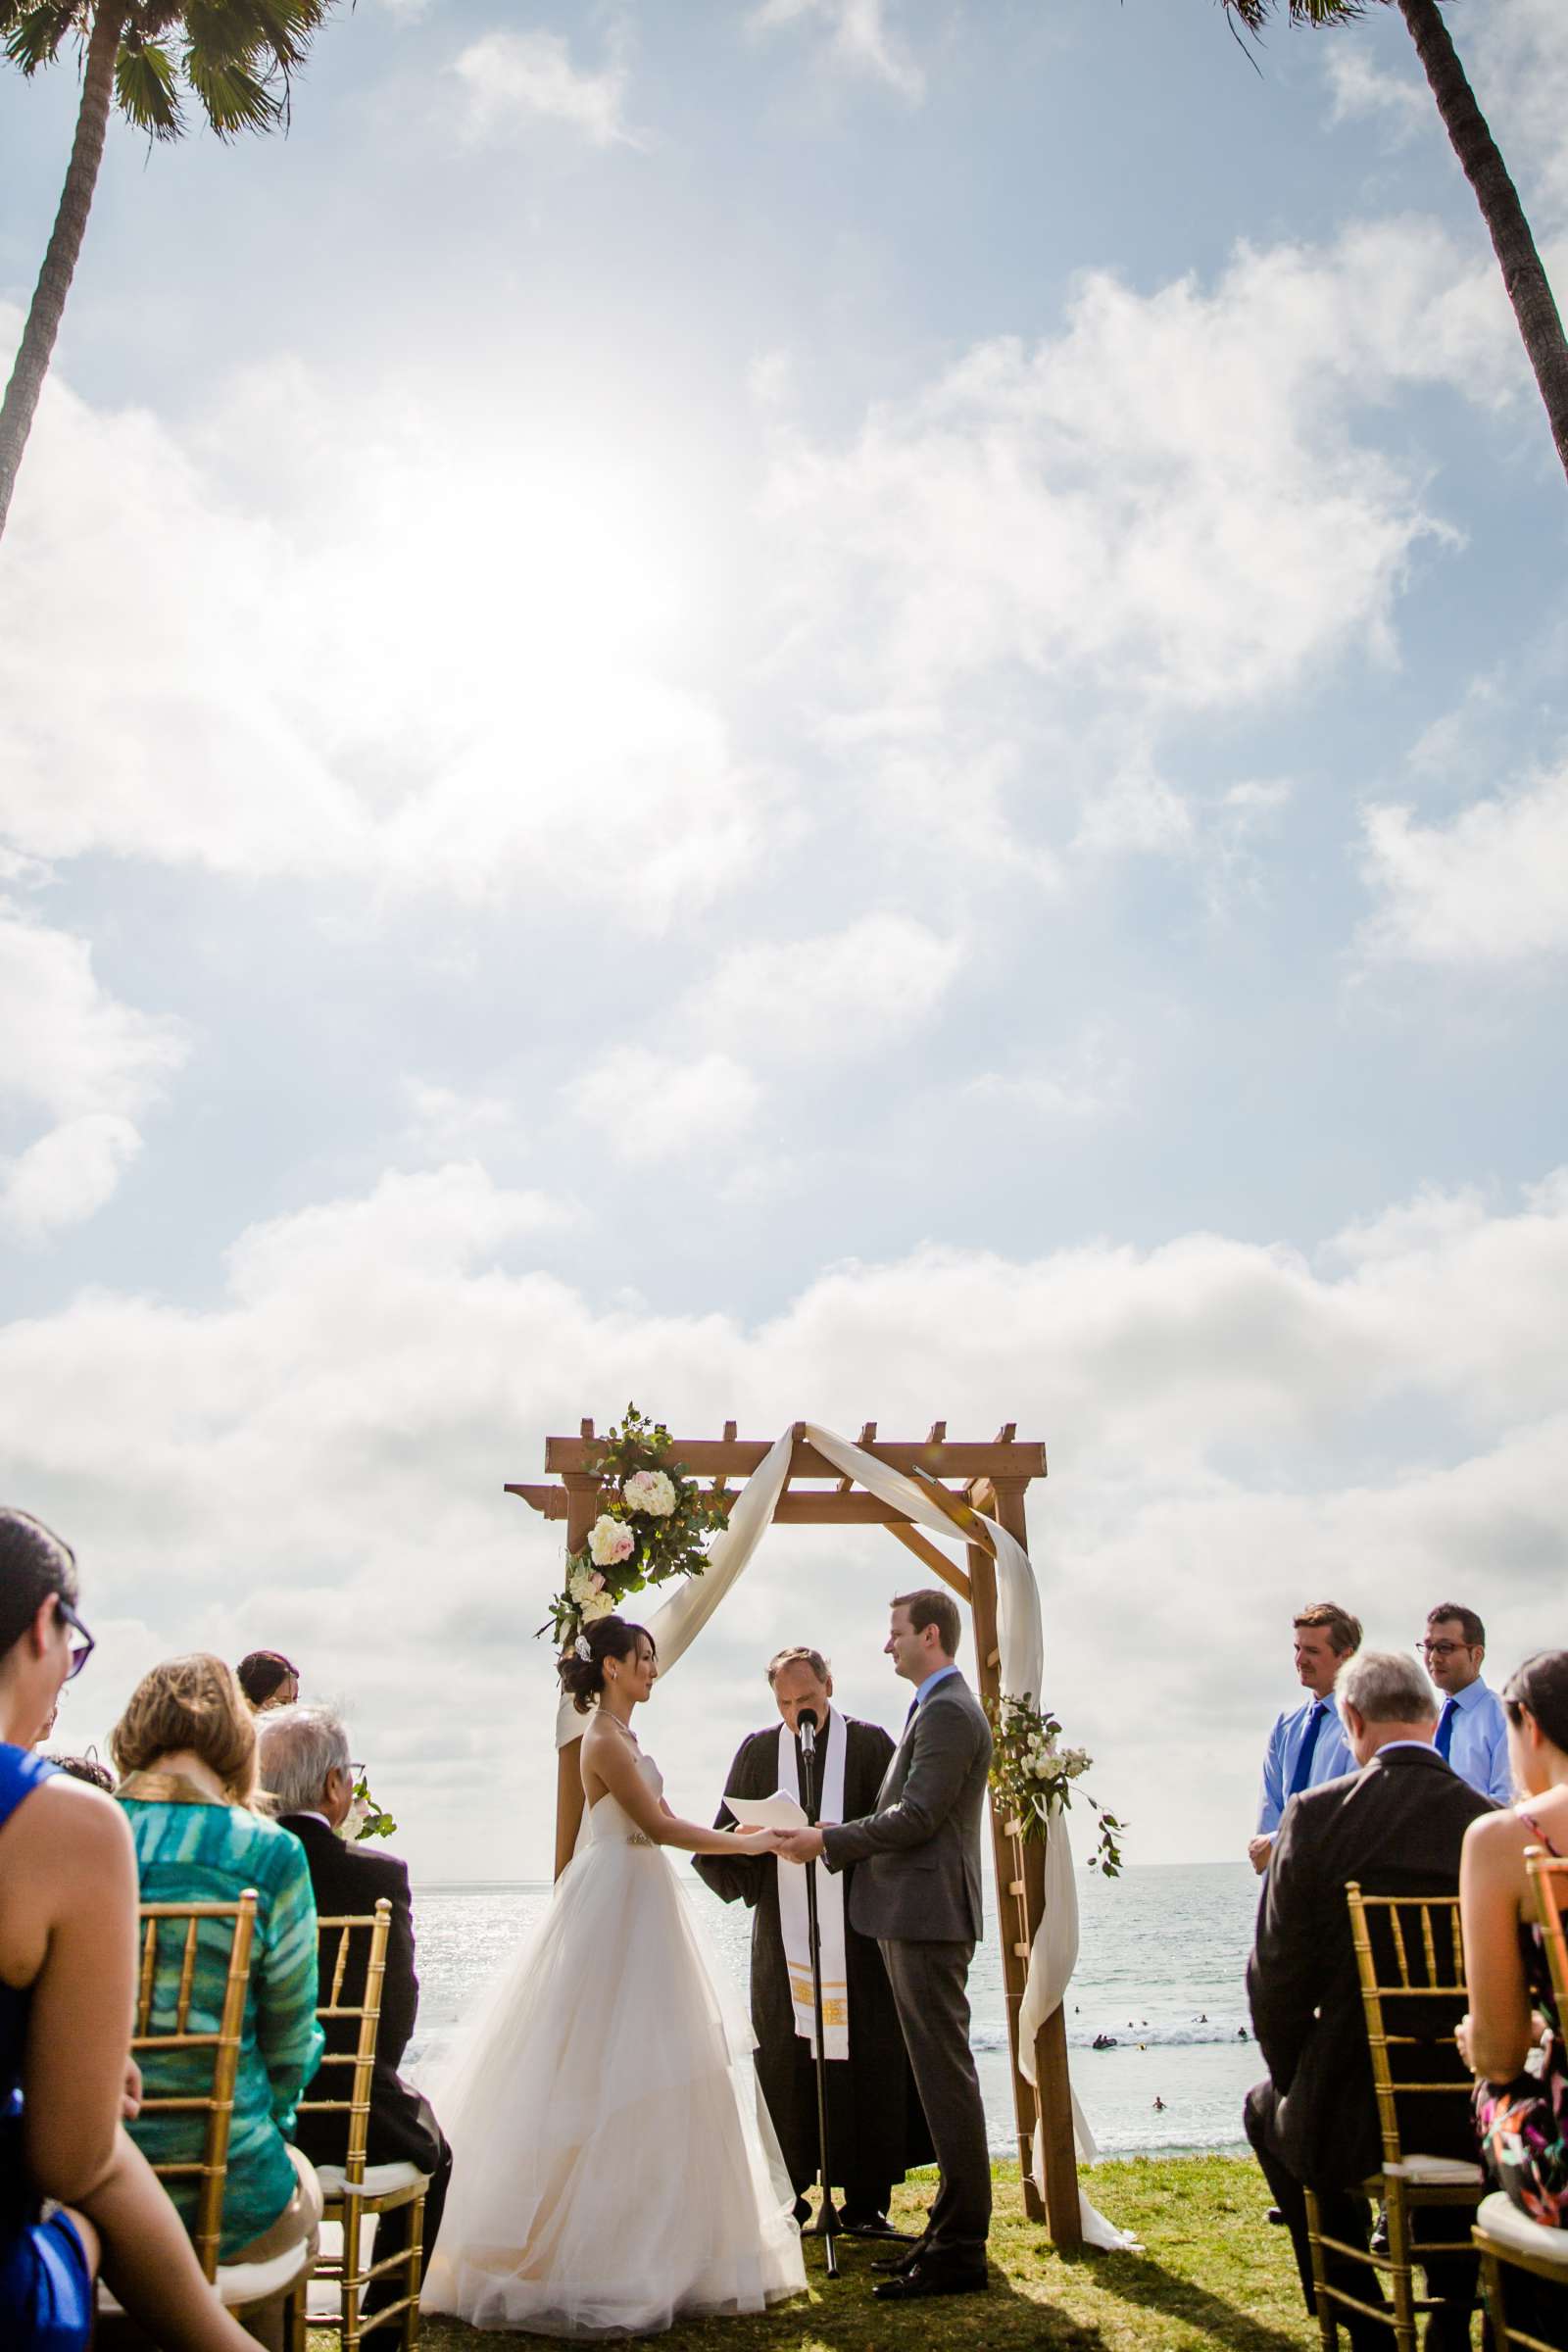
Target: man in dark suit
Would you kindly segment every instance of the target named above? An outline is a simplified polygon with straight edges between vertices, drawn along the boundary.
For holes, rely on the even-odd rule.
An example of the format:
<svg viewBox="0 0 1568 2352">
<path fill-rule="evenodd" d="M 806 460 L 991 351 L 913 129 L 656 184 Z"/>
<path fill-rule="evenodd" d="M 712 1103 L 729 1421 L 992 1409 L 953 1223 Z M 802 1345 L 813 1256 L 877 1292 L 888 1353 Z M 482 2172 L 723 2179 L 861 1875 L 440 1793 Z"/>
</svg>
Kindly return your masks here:
<svg viewBox="0 0 1568 2352">
<path fill-rule="evenodd" d="M 1364 2248 L 1369 2242 L 1370 2209 L 1360 2184 L 1381 2167 L 1382 2145 L 1345 1886 L 1353 1879 L 1369 1893 L 1415 1896 L 1456 1892 L 1463 1833 L 1492 1804 L 1453 1773 L 1433 1746 L 1439 1711 L 1436 1693 L 1414 1657 L 1364 1651 L 1343 1666 L 1337 1684 L 1339 1705 L 1358 1771 L 1298 1792 L 1287 1804 L 1270 1862 L 1247 1982 L 1254 2026 L 1270 2078 L 1248 2094 L 1246 2132 L 1292 2235 L 1309 2313 L 1313 2310 L 1304 2187 L 1317 2192 L 1325 2234 Z M 1468 2302 L 1474 2291 L 1475 2262 L 1465 2255 L 1435 2258 L 1426 2267 L 1430 2291 L 1458 2298 L 1462 2310 L 1434 2315 L 1426 2338 L 1428 2349 L 1468 2343 Z M 1477 2160 L 1466 2112 L 1458 2101 L 1435 2100 L 1420 2153 Z M 1378 2300 L 1376 2278 L 1363 2266 L 1327 2254 L 1327 2278 L 1366 2301 Z M 1340 2310 L 1354 2347 L 1387 2352 L 1387 2327 Z M 1452 2238 L 1453 2215 L 1439 2208 L 1415 2216 L 1417 2230 Z"/>
<path fill-rule="evenodd" d="M 961 1625 L 956 1604 L 944 1591 L 926 1590 L 895 1598 L 886 1649 L 898 1675 L 915 1686 L 915 1698 L 872 1813 L 858 1820 L 792 1833 L 779 1846 L 788 1858 L 802 1862 L 821 1856 L 830 1872 L 857 1865 L 850 1897 L 850 1924 L 880 1943 L 919 2095 L 937 2153 L 941 2179 L 922 2239 L 874 2292 L 890 2302 L 984 2290 L 991 2203 L 991 2170 L 983 2104 L 969 2041 L 968 1969 L 981 1930 L 981 1829 L 993 1744 L 987 1717 L 955 1664 Z"/>
<path fill-rule="evenodd" d="M 337 1833 L 349 1815 L 359 1770 L 350 1760 L 349 1740 L 340 1718 L 327 1706 L 301 1703 L 258 1718 L 261 1783 L 276 1801 L 279 1820 L 305 1846 L 318 1915 L 368 1917 L 383 1895 L 392 1903 L 368 2128 L 367 2167 L 407 2162 L 428 2177 L 422 2230 L 422 2264 L 426 2268 L 437 2237 L 453 2160 L 428 2100 L 402 2081 L 397 2071 L 416 2019 L 418 1993 L 410 1886 L 406 1865 L 394 1856 L 346 1842 Z M 306 2112 L 298 2118 L 295 2141 L 315 2164 L 342 2164 L 346 2153 L 347 2116 Z M 408 2248 L 413 2208 L 405 2205 L 377 2218 L 374 2252 L 376 2261 Z M 362 2309 L 367 2318 L 403 2296 L 402 2274 L 393 2270 L 367 2288 Z M 339 2000 L 351 2006 L 363 1997 L 367 1945 L 356 1937 Z M 346 2020 L 328 2027 L 328 2051 L 352 2051 L 357 2043 L 358 2021 Z M 306 2093 L 346 2096 L 347 2070 L 335 2066 Z M 323 1937 L 322 1983 L 335 1959 L 336 1937 Z"/>
</svg>

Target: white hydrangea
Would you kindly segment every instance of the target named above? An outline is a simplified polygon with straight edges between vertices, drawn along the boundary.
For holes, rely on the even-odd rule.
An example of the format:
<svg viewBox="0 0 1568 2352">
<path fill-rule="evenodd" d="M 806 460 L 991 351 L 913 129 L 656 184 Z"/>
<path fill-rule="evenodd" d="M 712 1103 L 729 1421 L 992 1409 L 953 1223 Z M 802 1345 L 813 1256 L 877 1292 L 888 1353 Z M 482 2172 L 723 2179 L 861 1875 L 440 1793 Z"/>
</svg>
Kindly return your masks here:
<svg viewBox="0 0 1568 2352">
<path fill-rule="evenodd" d="M 591 1594 L 582 1605 L 581 1615 L 585 1623 L 591 1623 L 608 1616 L 612 1612 L 614 1605 L 612 1596 L 604 1591 Z"/>
<path fill-rule="evenodd" d="M 580 1607 L 596 1588 L 592 1571 L 585 1566 L 572 1570 L 568 1578 L 567 1590 L 570 1599 Z"/>
<path fill-rule="evenodd" d="M 623 1484 L 622 1496 L 628 1508 L 655 1517 L 669 1516 L 675 1508 L 676 1490 L 668 1475 L 662 1470 L 640 1470 L 631 1474 Z"/>
<path fill-rule="evenodd" d="M 616 1565 L 630 1557 L 635 1548 L 634 1533 L 623 1522 L 602 1514 L 591 1529 L 588 1540 L 589 1554 L 595 1565 L 601 1568 Z"/>
</svg>

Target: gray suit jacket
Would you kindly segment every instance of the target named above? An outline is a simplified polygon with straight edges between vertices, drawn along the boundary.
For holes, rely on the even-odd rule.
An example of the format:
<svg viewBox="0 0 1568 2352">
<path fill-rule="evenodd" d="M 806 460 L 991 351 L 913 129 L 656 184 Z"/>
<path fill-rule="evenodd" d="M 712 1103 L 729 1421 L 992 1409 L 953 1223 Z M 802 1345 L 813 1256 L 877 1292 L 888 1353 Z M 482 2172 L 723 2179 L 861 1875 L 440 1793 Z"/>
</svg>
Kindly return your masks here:
<svg viewBox="0 0 1568 2352">
<path fill-rule="evenodd" d="M 824 1828 L 824 1862 L 833 1872 L 858 1863 L 850 1893 L 850 1922 L 863 1936 L 899 1940 L 978 1942 L 982 1933 L 981 1830 L 993 1742 L 985 1712 L 960 1675 L 955 1673 L 921 1701 L 891 1762 L 879 1791 L 877 1811 L 859 1820 Z"/>
</svg>

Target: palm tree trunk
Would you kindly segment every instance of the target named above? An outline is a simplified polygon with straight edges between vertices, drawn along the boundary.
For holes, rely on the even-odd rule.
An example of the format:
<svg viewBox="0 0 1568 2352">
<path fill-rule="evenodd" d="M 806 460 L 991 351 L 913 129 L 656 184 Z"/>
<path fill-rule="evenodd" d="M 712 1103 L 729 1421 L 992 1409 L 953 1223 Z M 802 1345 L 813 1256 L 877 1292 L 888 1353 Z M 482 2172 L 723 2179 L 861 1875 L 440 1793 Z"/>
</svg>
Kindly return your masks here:
<svg viewBox="0 0 1568 2352">
<path fill-rule="evenodd" d="M 88 44 L 74 139 L 58 211 L 13 369 L 0 410 L 0 534 L 4 530 L 18 472 L 44 381 L 83 240 L 102 157 L 115 83 L 115 65 L 127 10 L 107 0 L 96 12 Z"/>
<path fill-rule="evenodd" d="M 1436 0 L 1397 0 L 1455 153 L 1474 189 L 1493 242 L 1521 334 L 1545 407 L 1559 460 L 1568 474 L 1568 348 L 1561 318 L 1520 200 L 1487 122 L 1482 115 Z"/>
</svg>

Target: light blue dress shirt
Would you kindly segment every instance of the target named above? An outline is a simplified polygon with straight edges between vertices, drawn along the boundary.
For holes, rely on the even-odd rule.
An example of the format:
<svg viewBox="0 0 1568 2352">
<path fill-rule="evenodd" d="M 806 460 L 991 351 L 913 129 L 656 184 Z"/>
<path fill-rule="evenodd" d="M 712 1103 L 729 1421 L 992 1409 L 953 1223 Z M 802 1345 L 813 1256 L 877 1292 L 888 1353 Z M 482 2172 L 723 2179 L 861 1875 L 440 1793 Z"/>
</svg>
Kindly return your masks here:
<svg viewBox="0 0 1568 2352">
<path fill-rule="evenodd" d="M 1265 1753 L 1257 1833 L 1271 1835 L 1277 1832 L 1288 1796 L 1294 1791 L 1295 1771 L 1314 1709 L 1327 1709 L 1315 1742 L 1304 1786 L 1310 1788 L 1358 1770 L 1334 1699 L 1320 1700 L 1308 1694 L 1295 1709 L 1282 1712 L 1272 1729 Z"/>
<path fill-rule="evenodd" d="M 926 1679 L 916 1691 L 912 1705 L 917 1707 L 943 1681 L 960 1672 L 956 1664 L 949 1664 Z"/>
<path fill-rule="evenodd" d="M 1450 1767 L 1474 1788 L 1503 1805 L 1512 1801 L 1512 1783 L 1507 1749 L 1505 1713 L 1498 1695 L 1479 1677 L 1462 1690 L 1444 1699 L 1444 1713 L 1453 1706 L 1451 1738 L 1447 1756 Z"/>
</svg>

